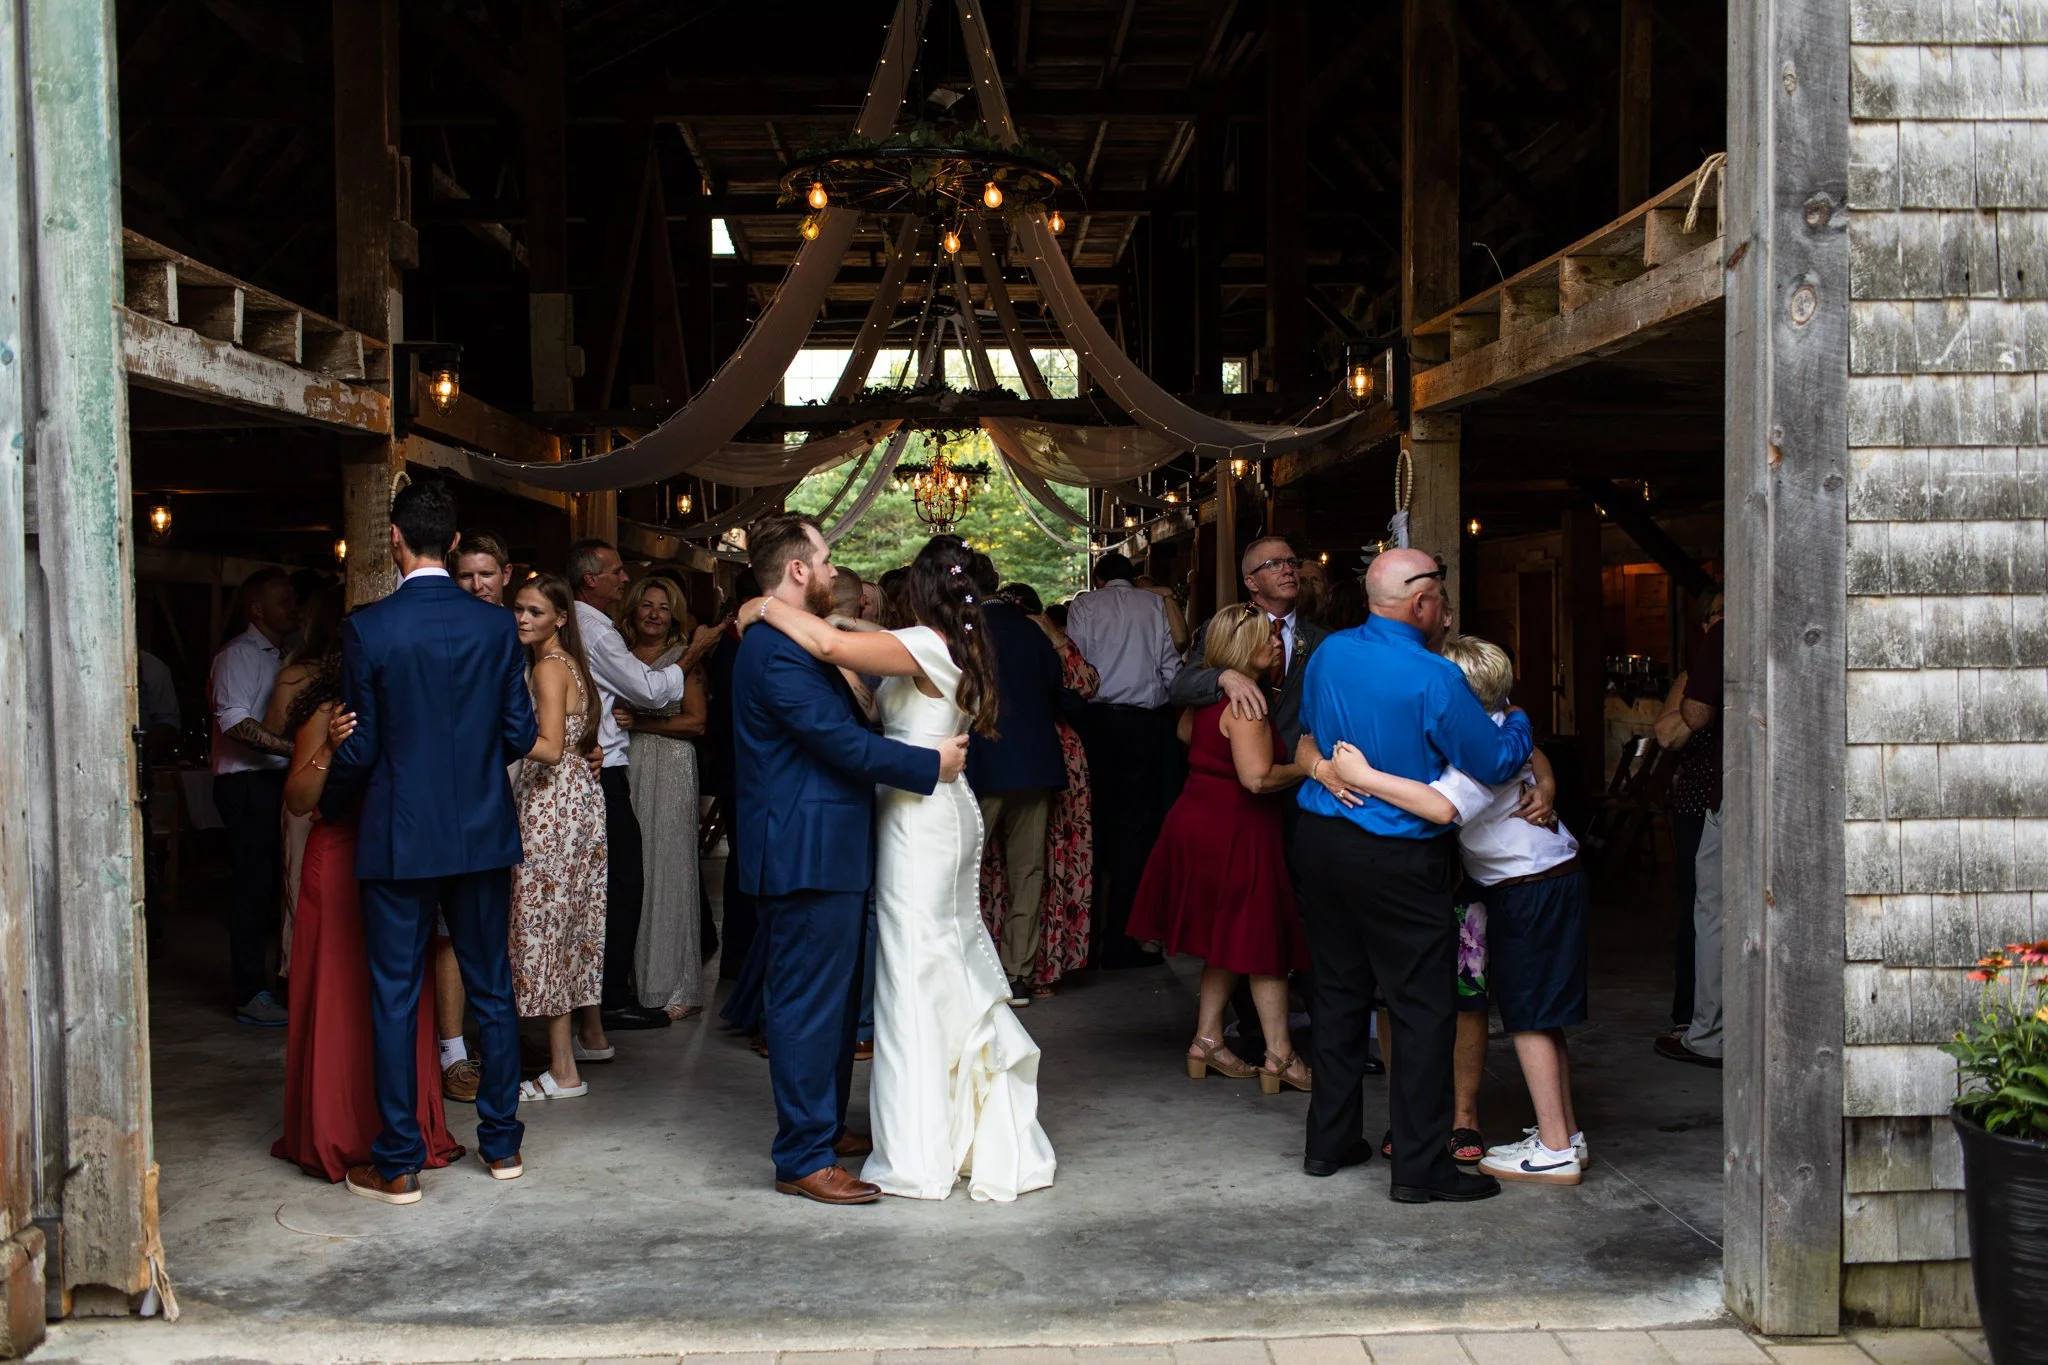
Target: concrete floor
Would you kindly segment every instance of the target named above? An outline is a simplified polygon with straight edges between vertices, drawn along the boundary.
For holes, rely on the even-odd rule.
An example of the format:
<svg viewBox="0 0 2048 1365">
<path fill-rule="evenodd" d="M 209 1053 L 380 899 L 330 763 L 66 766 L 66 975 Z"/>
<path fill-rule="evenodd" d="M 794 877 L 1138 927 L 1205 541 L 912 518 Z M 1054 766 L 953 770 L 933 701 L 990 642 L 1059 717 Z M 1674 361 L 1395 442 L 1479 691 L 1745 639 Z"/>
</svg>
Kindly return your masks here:
<svg viewBox="0 0 2048 1365">
<path fill-rule="evenodd" d="M 1057 1185 L 1009 1206 L 901 1201 L 834 1210 L 773 1194 L 767 1148 L 774 1124 L 766 1064 L 711 1022 L 617 1036 L 618 1063 L 589 1069 L 589 1098 L 529 1106 L 525 1180 L 493 1183 L 474 1161 L 424 1176 L 425 1202 L 396 1210 L 357 1199 L 267 1155 L 279 1128 L 284 1032 L 243 1029 L 215 1008 L 218 932 L 197 915 L 180 921 L 152 997 L 157 1151 L 170 1271 L 190 1321 L 275 1331 L 324 1323 L 458 1341 L 485 1356 L 541 1330 L 601 1344 L 634 1327 L 659 1325 L 695 1350 L 1125 1341 L 1456 1328 L 1669 1326 L 1720 1317 L 1720 1074 L 1656 1060 L 1648 1047 L 1668 1000 L 1661 954 L 1640 907 L 1599 935 L 1594 1021 L 1572 1038 L 1579 1109 L 1597 1156 L 1580 1188 L 1514 1187 L 1483 1205 L 1410 1207 L 1388 1201 L 1384 1162 L 1315 1181 L 1299 1172 L 1304 1096 L 1263 1097 L 1252 1082 L 1187 1081 L 1178 1058 L 1193 1023 L 1192 967 L 1080 976 L 1023 1015 L 1043 1049 L 1041 1115 L 1061 1161 Z M 1509 1046 L 1495 1041 L 1482 1109 L 1490 1139 L 1504 1140 L 1530 1118 Z M 457 1139 L 472 1142 L 473 1109 L 449 1106 Z M 1367 1098 L 1372 1131 L 1383 1125 L 1384 1081 Z"/>
</svg>

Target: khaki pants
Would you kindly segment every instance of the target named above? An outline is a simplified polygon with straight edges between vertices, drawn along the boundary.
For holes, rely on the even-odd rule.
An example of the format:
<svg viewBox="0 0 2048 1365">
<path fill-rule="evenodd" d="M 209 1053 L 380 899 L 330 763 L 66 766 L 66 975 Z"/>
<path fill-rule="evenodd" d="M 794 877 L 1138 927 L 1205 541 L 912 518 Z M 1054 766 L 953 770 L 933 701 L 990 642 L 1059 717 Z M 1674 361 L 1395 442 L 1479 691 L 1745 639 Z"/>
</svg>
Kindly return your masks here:
<svg viewBox="0 0 2048 1365">
<path fill-rule="evenodd" d="M 1027 788 L 979 796 L 986 838 L 1003 849 L 1009 895 L 1008 915 L 999 928 L 999 953 L 1006 979 L 1030 979 L 1040 947 L 1042 907 L 1046 882 L 1046 835 L 1053 793 L 1045 788 Z"/>
</svg>

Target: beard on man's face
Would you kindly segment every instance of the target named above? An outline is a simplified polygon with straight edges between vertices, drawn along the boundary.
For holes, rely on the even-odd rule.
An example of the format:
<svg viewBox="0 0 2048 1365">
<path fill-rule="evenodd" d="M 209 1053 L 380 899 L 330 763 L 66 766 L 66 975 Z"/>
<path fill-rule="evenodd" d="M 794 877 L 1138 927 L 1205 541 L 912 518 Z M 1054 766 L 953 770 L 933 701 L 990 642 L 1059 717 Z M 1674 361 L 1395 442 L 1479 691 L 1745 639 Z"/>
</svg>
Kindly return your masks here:
<svg viewBox="0 0 2048 1365">
<path fill-rule="evenodd" d="M 811 614 L 821 618 L 829 616 L 833 611 L 834 599 L 829 582 L 821 576 L 814 576 L 806 583 L 804 591 L 804 607 Z"/>
</svg>

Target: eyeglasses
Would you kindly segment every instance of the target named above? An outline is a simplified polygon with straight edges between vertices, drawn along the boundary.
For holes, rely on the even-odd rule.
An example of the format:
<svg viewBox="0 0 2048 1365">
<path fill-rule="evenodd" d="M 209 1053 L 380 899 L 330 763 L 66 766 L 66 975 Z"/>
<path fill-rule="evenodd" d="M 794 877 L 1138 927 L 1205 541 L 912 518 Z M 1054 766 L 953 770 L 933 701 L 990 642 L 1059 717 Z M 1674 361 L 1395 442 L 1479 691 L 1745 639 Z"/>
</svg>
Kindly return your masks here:
<svg viewBox="0 0 2048 1365">
<path fill-rule="evenodd" d="M 1291 556 L 1271 558 L 1264 560 L 1252 568 L 1251 575 L 1275 569 L 1285 568 L 1298 570 L 1304 561 L 1300 558 Z"/>
<path fill-rule="evenodd" d="M 1447 570 L 1441 567 L 1436 570 L 1411 576 L 1404 580 L 1404 586 L 1413 584 L 1420 581 L 1430 580 L 1447 581 Z"/>
</svg>

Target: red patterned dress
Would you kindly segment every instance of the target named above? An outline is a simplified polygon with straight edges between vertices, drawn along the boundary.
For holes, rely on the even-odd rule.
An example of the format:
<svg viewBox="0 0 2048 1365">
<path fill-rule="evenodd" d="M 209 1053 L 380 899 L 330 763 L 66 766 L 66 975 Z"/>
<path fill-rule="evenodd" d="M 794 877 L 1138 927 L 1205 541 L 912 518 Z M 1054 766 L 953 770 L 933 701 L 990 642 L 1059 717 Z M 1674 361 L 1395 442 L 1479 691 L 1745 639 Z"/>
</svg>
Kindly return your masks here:
<svg viewBox="0 0 2048 1365">
<path fill-rule="evenodd" d="M 1093 881 L 1092 810 L 1087 762 L 1080 738 L 1065 721 L 1057 723 L 1067 780 L 1067 789 L 1057 794 L 1048 822 L 1046 892 L 1042 913 L 1040 949 L 1031 976 L 1031 985 L 1048 986 L 1087 963 Z M 1008 911 L 1009 889 L 999 840 L 986 840 L 981 871 L 981 898 L 984 921 L 994 936 Z M 1058 648 L 1062 663 L 1062 684 L 1086 699 L 1094 696 L 1099 684 L 1098 674 L 1069 639 L 1062 639 Z"/>
<path fill-rule="evenodd" d="M 524 859 L 512 872 L 510 955 L 517 1011 L 522 1018 L 553 1017 L 599 1002 L 603 976 L 608 863 L 604 802 L 600 785 L 578 752 L 586 723 L 582 674 L 563 654 L 549 654 L 565 663 L 576 686 L 565 716 L 563 760 L 553 765 L 522 759 L 515 784 Z"/>
</svg>

